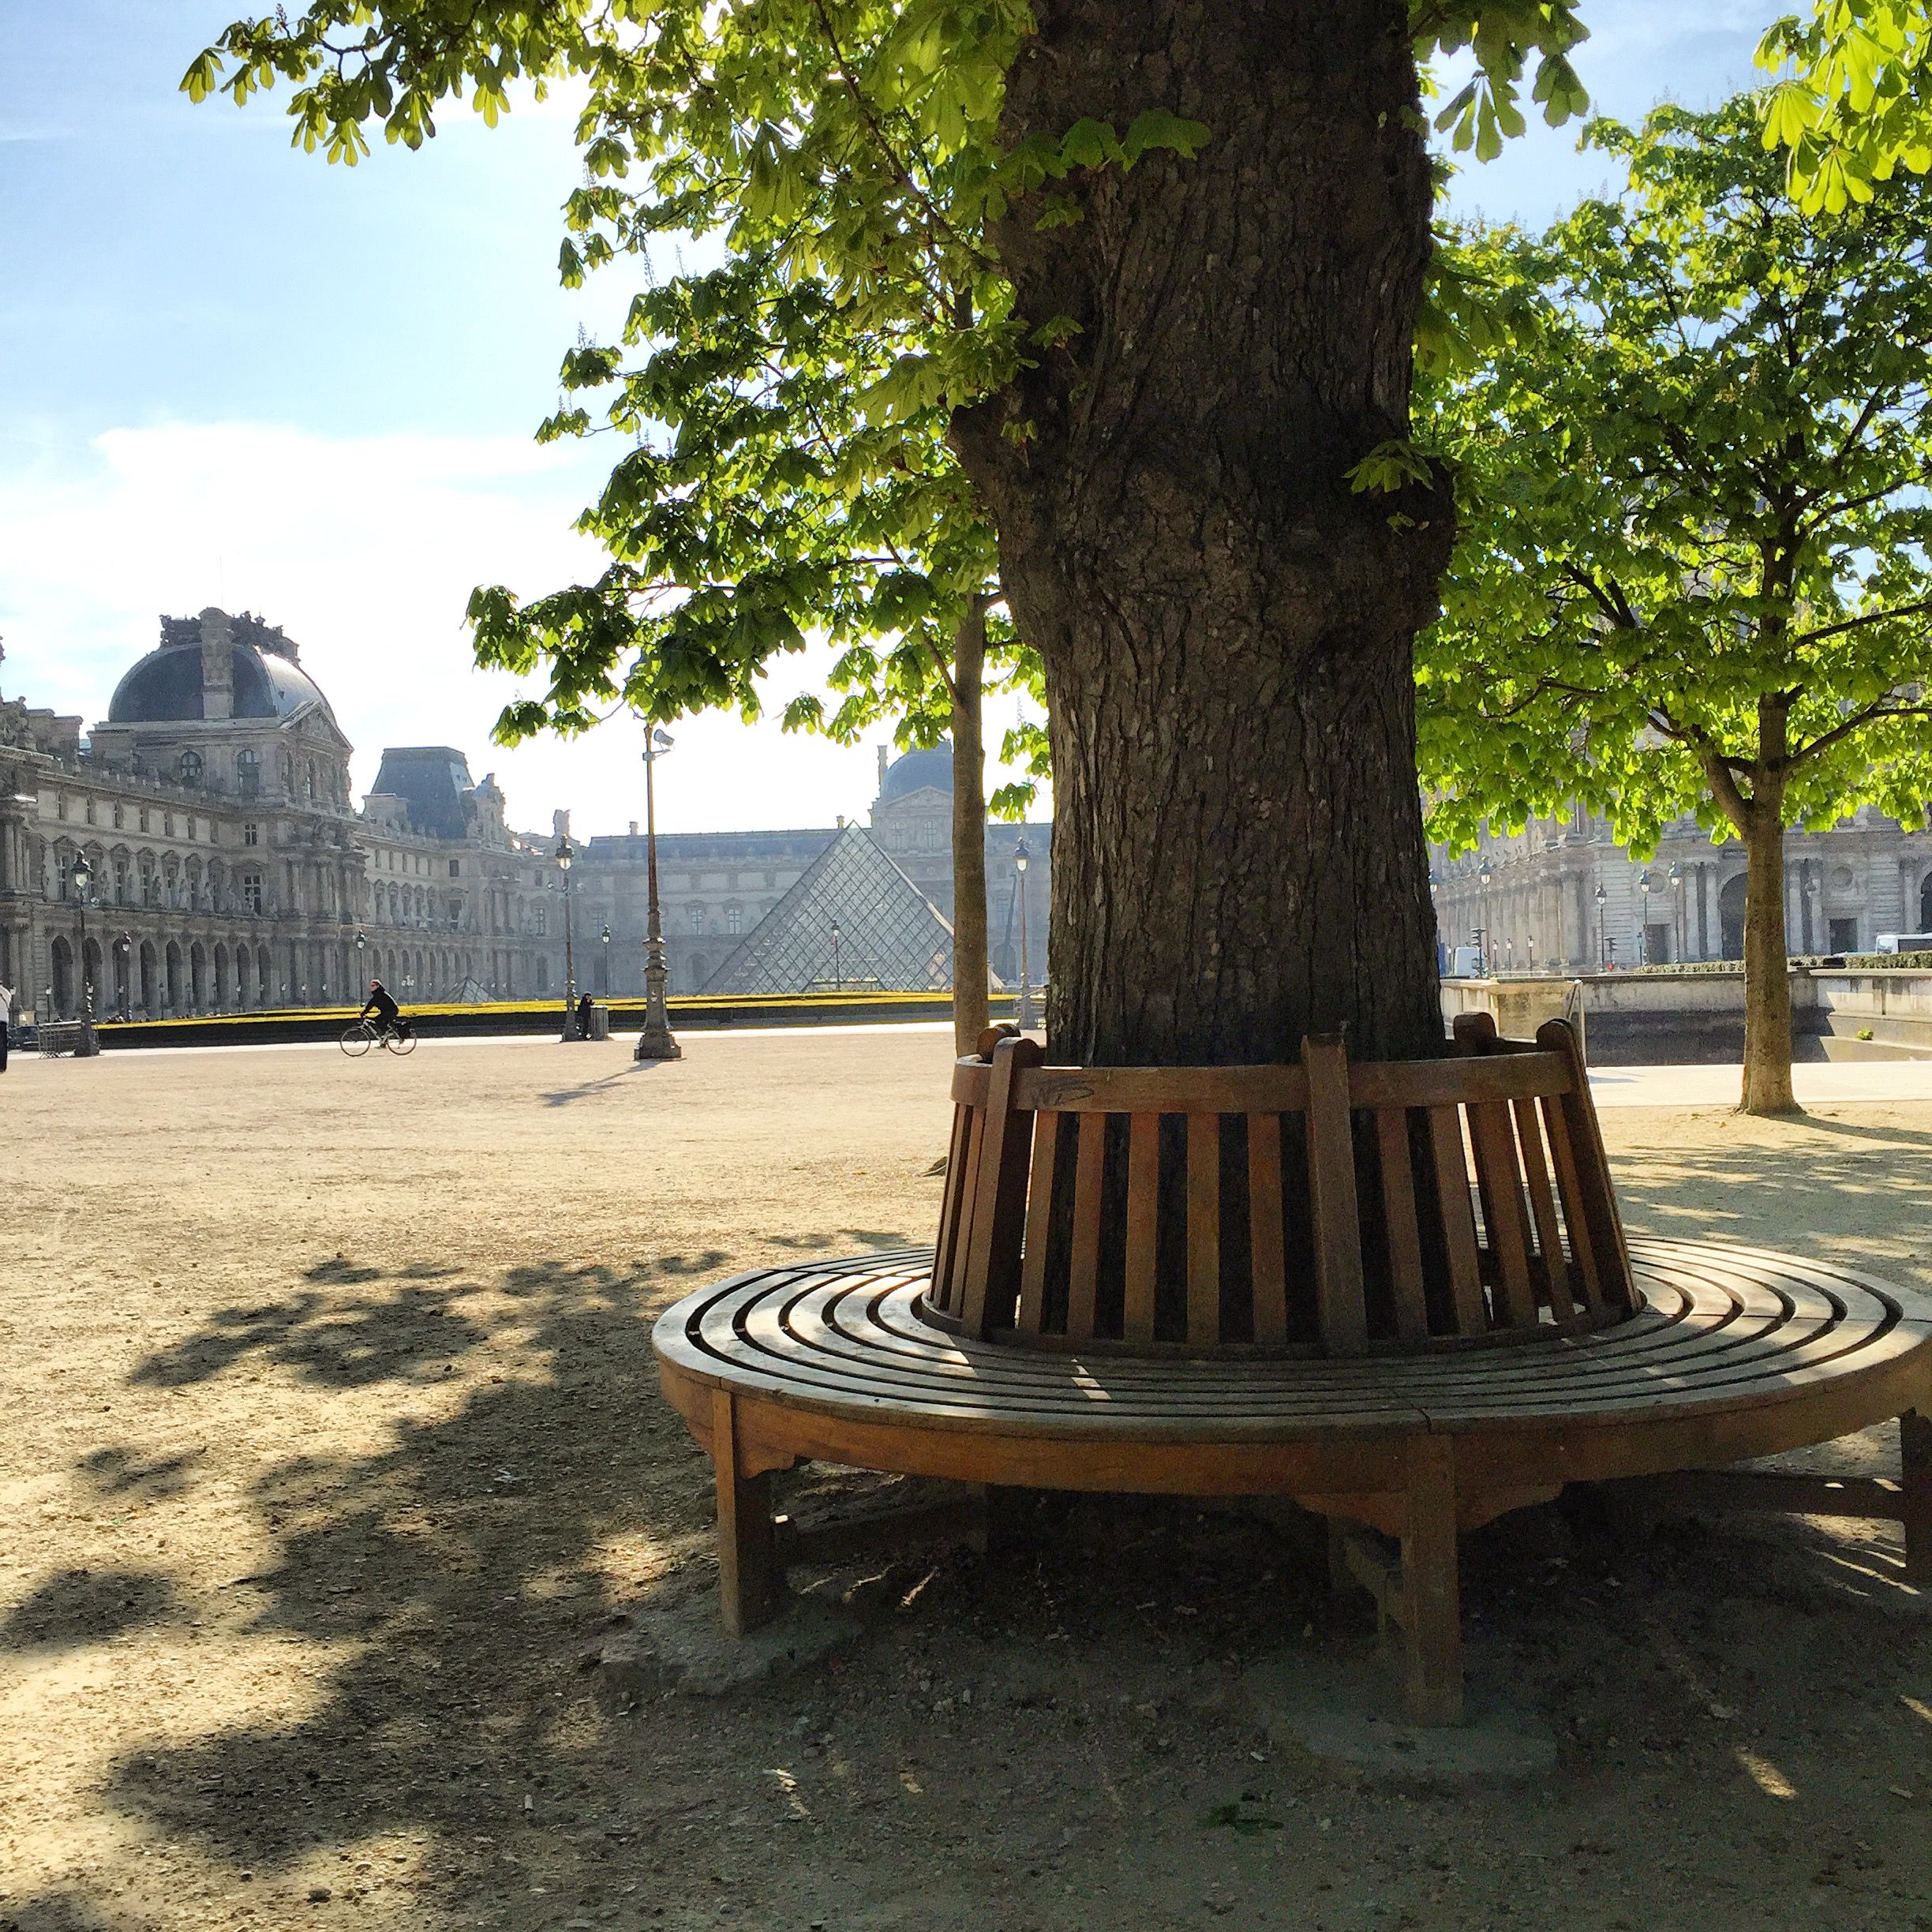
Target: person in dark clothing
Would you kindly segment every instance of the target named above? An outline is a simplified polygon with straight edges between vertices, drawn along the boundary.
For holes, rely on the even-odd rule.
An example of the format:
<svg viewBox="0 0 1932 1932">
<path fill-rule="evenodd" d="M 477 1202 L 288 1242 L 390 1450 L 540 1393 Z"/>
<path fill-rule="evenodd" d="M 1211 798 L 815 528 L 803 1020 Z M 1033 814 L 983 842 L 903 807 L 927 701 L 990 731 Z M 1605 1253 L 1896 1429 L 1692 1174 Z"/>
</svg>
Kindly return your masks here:
<svg viewBox="0 0 1932 1932">
<path fill-rule="evenodd" d="M 401 1018 L 399 1007 L 378 979 L 371 982 L 369 997 L 358 1017 L 365 1020 L 374 1015 L 379 1027 L 396 1028 Z"/>
<path fill-rule="evenodd" d="M 580 997 L 576 1010 L 578 1038 L 586 1039 L 591 1036 L 593 1002 L 591 995 L 587 991 Z"/>
</svg>

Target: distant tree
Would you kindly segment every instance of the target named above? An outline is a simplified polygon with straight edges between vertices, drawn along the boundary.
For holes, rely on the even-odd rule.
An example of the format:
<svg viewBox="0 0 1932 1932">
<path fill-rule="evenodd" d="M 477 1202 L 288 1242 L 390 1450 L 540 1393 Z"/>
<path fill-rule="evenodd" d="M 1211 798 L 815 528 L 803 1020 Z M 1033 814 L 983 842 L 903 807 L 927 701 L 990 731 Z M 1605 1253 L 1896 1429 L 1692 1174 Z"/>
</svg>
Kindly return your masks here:
<svg viewBox="0 0 1932 1932">
<path fill-rule="evenodd" d="M 1680 814 L 1743 841 L 1747 853 L 1746 1110 L 1771 1113 L 1793 1107 L 1783 862 L 1784 826 L 1829 824 L 1865 801 L 1919 824 L 1932 787 L 1924 680 L 1932 666 L 1932 279 L 1926 260 L 1932 192 L 1900 179 L 1843 217 L 1810 218 L 1785 193 L 1780 160 L 1760 143 L 1756 103 L 1742 99 L 1709 114 L 1661 108 L 1639 132 L 1598 121 L 1586 139 L 1627 165 L 1630 187 L 1619 201 L 1588 200 L 1538 239 L 1507 229 L 1464 237 L 1473 270 L 1505 289 L 1535 292 L 1537 319 L 1434 398 L 1439 447 L 1458 464 L 1461 537 L 1444 587 L 1443 613 L 1418 650 L 1422 767 L 1442 835 L 1466 842 L 1485 818 L 1511 826 L 1577 797 L 1601 810 L 1640 853 Z"/>
<path fill-rule="evenodd" d="M 765 677 L 814 635 L 835 646 L 831 702 L 807 694 L 787 706 L 784 722 L 847 741 L 886 721 L 905 743 L 930 744 L 949 732 L 954 745 L 955 1032 L 968 1051 L 988 1023 L 982 686 L 1037 672 L 1000 617 L 994 535 L 944 438 L 945 414 L 932 405 L 890 406 L 878 400 L 893 369 L 893 350 L 817 279 L 786 280 L 769 253 L 754 252 L 660 283 L 650 273 L 649 230 L 625 219 L 612 231 L 642 256 L 650 285 L 633 301 L 619 344 L 581 343 L 564 362 L 567 403 L 540 429 L 540 440 L 614 432 L 631 444 L 578 527 L 600 540 L 612 560 L 596 581 L 522 603 L 502 586 L 478 590 L 470 601 L 480 661 L 521 674 L 547 672 L 549 691 L 505 710 L 498 736 L 513 741 L 541 729 L 583 730 L 617 698 L 653 720 L 710 706 L 757 714 Z M 598 201 L 607 216 L 629 215 L 627 200 Z"/>
</svg>

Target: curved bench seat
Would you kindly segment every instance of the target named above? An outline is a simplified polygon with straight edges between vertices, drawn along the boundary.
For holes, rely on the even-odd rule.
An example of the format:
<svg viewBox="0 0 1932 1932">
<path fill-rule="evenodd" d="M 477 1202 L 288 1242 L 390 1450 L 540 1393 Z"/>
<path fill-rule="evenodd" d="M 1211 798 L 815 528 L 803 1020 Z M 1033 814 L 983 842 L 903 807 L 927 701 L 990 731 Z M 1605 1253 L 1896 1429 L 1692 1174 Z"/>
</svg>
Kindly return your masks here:
<svg viewBox="0 0 1932 1932">
<path fill-rule="evenodd" d="M 728 1624 L 741 1630 L 769 1614 L 777 1582 L 768 1477 L 803 1459 L 987 1484 L 1149 1492 L 1287 1495 L 1328 1517 L 1400 1539 L 1399 1563 L 1356 1541 L 1337 1553 L 1406 1632 L 1410 1708 L 1421 1720 L 1449 1721 L 1460 1708 L 1455 1535 L 1515 1506 L 1554 1496 L 1566 1482 L 1711 1467 L 1829 1440 L 1896 1416 L 1905 1420 L 1903 1481 L 1844 1485 L 1841 1514 L 1889 1515 L 1906 1522 L 1911 1567 L 1924 1565 L 1932 1522 L 1932 1428 L 1914 1411 L 1932 1409 L 1932 1298 L 1830 1266 L 1745 1248 L 1657 1241 L 1628 1244 L 1638 1309 L 1613 1327 L 1522 1335 L 1511 1347 L 1308 1359 L 1230 1356 L 1155 1357 L 1106 1350 L 1024 1350 L 939 1326 L 923 1305 L 934 1259 L 926 1250 L 757 1271 L 688 1295 L 661 1316 L 653 1335 L 664 1388 L 717 1466 L 721 1576 Z M 1790 1507 L 1830 1506 L 1814 1481 Z"/>
</svg>

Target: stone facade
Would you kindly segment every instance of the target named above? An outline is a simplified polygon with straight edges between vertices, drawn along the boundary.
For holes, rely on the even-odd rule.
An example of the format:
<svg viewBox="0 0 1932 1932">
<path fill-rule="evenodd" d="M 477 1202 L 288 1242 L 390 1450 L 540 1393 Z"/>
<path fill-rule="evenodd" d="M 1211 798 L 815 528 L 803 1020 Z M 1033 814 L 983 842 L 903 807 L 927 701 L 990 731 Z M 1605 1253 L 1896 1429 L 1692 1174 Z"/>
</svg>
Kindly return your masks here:
<svg viewBox="0 0 1932 1932">
<path fill-rule="evenodd" d="M 1440 846 L 1430 852 L 1440 942 L 1445 950 L 1478 948 L 1492 971 L 1593 971 L 1606 967 L 1742 958 L 1746 859 L 1741 843 L 1713 845 L 1708 833 L 1688 818 L 1669 826 L 1651 860 L 1640 863 L 1616 841 L 1607 823 L 1578 807 L 1567 816 L 1535 820 L 1514 837 L 1485 834 L 1475 851 L 1453 859 Z M 1868 807 L 1826 831 L 1788 833 L 1785 843 L 1786 915 L 1789 951 L 1801 957 L 1872 951 L 1880 933 L 1932 932 L 1932 830 L 1908 828 Z"/>
<path fill-rule="evenodd" d="M 161 645 L 123 677 L 104 719 L 83 738 L 81 719 L 0 703 L 0 980 L 17 987 L 26 1011 L 73 1014 L 81 1005 L 82 960 L 96 1014 L 155 1017 L 359 1001 L 372 975 L 414 1001 L 456 998 L 492 976 L 508 996 L 543 990 L 556 979 L 545 937 L 551 882 L 535 840 L 509 833 L 493 782 L 471 787 L 460 753 L 439 750 L 472 799 L 459 837 L 419 822 L 404 801 L 375 796 L 361 815 L 350 807 L 348 743 L 289 639 L 253 618 L 208 610 L 195 620 L 163 620 Z M 74 884 L 75 860 L 84 855 L 92 878 L 84 904 Z"/>
<path fill-rule="evenodd" d="M 292 640 L 258 619 L 208 609 L 193 619 L 163 619 L 160 645 L 129 670 L 99 724 L 0 701 L 0 982 L 17 989 L 22 1014 L 78 1013 L 84 979 L 96 1015 L 154 1018 L 360 1001 L 373 975 L 407 1002 L 562 997 L 571 964 L 580 990 L 642 997 L 646 913 L 645 841 L 640 830 L 583 841 L 567 881 L 555 854 L 568 815 L 555 813 L 549 834 L 511 831 L 493 776 L 473 783 L 463 753 L 445 746 L 390 747 L 359 813 L 350 802 L 348 742 Z M 661 834 L 658 870 L 673 992 L 698 991 L 843 829 Z M 869 833 L 943 913 L 951 914 L 950 754 L 944 747 L 890 762 L 881 749 L 881 789 Z M 1020 948 L 1013 848 L 1023 836 L 1035 858 L 1027 878 L 1028 965 L 1035 983 L 1044 979 L 1050 828 L 998 825 L 987 830 L 994 971 L 1016 979 Z M 92 876 L 84 905 L 74 888 L 75 859 L 84 856 Z"/>
</svg>

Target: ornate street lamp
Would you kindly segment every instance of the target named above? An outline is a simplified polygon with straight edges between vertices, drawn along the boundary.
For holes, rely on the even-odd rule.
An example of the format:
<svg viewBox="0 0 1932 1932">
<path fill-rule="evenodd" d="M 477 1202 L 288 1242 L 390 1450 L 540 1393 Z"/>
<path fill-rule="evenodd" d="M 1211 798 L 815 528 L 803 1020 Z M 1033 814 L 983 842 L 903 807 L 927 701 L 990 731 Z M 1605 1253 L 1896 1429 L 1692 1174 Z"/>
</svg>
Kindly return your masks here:
<svg viewBox="0 0 1932 1932">
<path fill-rule="evenodd" d="M 1687 957 L 1690 949 L 1688 942 L 1688 925 L 1684 890 L 1685 874 L 1682 863 L 1673 863 L 1668 870 L 1667 880 L 1673 889 L 1674 908 L 1676 927 L 1675 948 L 1677 959 L 1680 961 Z"/>
<path fill-rule="evenodd" d="M 835 990 L 842 993 L 842 969 L 841 963 L 841 934 L 838 921 L 835 919 L 831 922 L 830 928 Z"/>
<path fill-rule="evenodd" d="M 1038 1025 L 1030 979 L 1029 942 L 1028 929 L 1028 893 L 1027 875 L 1031 856 L 1023 837 L 1017 843 L 1013 857 L 1019 889 L 1021 980 L 1015 1020 L 1024 1032 Z"/>
<path fill-rule="evenodd" d="M 1592 896 L 1597 910 L 1599 922 L 1599 964 L 1601 971 L 1608 956 L 1604 925 L 1604 908 L 1608 896 L 1604 887 L 1600 881 L 1594 887 Z"/>
<path fill-rule="evenodd" d="M 564 1021 L 560 1038 L 564 1041 L 578 1040 L 583 1037 L 578 1023 L 574 967 L 574 939 L 569 876 L 575 854 L 566 835 L 560 835 L 556 848 L 555 858 L 562 875 L 564 902 L 566 924 L 566 985 Z"/>
<path fill-rule="evenodd" d="M 1657 882 L 1647 868 L 1640 874 L 1637 883 L 1642 897 L 1642 923 L 1638 937 L 1639 942 L 1636 953 L 1636 964 L 1649 964 L 1648 937 L 1649 898 Z"/>
<path fill-rule="evenodd" d="M 610 957 L 609 949 L 612 936 L 607 921 L 602 926 L 600 937 L 603 951 L 603 977 L 604 990 L 608 998 L 612 991 L 609 962 Z"/>
<path fill-rule="evenodd" d="M 121 1016 L 123 1023 L 132 1024 L 132 974 L 133 970 L 133 945 L 130 933 L 125 930 L 115 943 L 115 948 L 121 961 L 121 988 L 122 994 Z"/>
<path fill-rule="evenodd" d="M 85 912 L 92 874 L 84 854 L 77 856 L 70 874 L 76 892 L 79 922 L 78 964 L 81 993 L 80 1035 L 75 1050 L 75 1057 L 92 1057 L 100 1050 L 95 1031 L 92 978 L 88 967 Z"/>
<path fill-rule="evenodd" d="M 646 1006 L 644 1022 L 634 1051 L 634 1059 L 639 1061 L 678 1059 L 682 1050 L 669 1029 L 666 999 L 668 971 L 661 926 L 654 816 L 654 763 L 674 747 L 674 741 L 668 733 L 647 725 L 643 760 L 646 769 L 647 923 L 646 972 Z"/>
<path fill-rule="evenodd" d="M 369 991 L 369 983 L 365 975 L 365 959 L 368 942 L 365 933 L 359 929 L 354 935 L 354 943 L 358 955 L 358 976 L 364 987 L 365 999 Z"/>
</svg>

